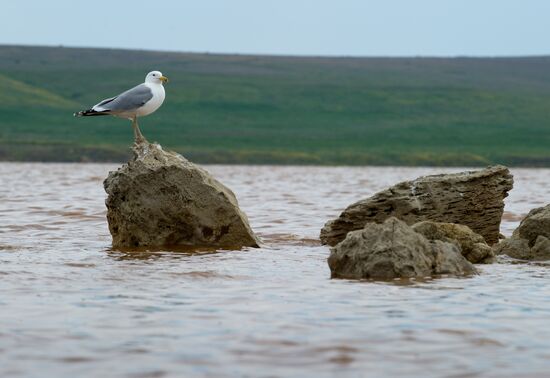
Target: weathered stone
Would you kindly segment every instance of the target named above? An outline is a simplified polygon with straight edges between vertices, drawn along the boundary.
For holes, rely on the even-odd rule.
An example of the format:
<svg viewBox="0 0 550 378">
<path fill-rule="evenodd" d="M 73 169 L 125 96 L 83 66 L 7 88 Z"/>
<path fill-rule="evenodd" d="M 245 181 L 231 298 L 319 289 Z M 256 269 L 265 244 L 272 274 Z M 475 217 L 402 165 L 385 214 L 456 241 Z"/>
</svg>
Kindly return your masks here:
<svg viewBox="0 0 550 378">
<path fill-rule="evenodd" d="M 507 255 L 514 258 L 519 259 L 526 260 L 530 258 L 530 248 L 527 240 L 523 239 L 508 238 L 501 241 L 493 246 L 493 249 L 496 255 Z"/>
<path fill-rule="evenodd" d="M 544 260 L 550 260 L 550 205 L 534 209 L 529 212 L 527 216 L 523 219 L 518 227 L 514 232 L 511 238 L 503 240 L 498 244 L 493 247 L 496 254 L 500 255 L 504 254 L 516 259 L 541 261 Z"/>
<path fill-rule="evenodd" d="M 331 254 L 328 260 L 332 278 L 391 280 L 395 278 L 404 278 L 423 277 L 446 274 L 453 275 L 460 275 L 475 274 L 477 270 L 461 254 L 456 245 L 438 240 L 431 242 L 422 235 L 416 232 L 409 226 L 396 218 L 392 217 L 381 224 L 371 223 L 366 224 L 364 229 L 350 232 L 343 241 L 331 249 Z"/>
<path fill-rule="evenodd" d="M 498 242 L 500 224 L 504 205 L 503 200 L 513 185 L 513 177 L 505 166 L 493 166 L 483 170 L 421 177 L 415 180 L 400 183 L 369 198 L 352 204 L 336 219 L 328 222 L 321 231 L 320 237 L 323 244 L 334 246 L 345 238 L 348 232 L 361 229 L 369 222 L 380 223 L 393 215 L 410 225 L 426 220 L 441 222 L 463 224 L 484 237 L 486 242 L 491 245 Z"/>
<path fill-rule="evenodd" d="M 464 257 L 456 245 L 457 244 L 444 242 L 439 240 L 431 241 L 432 249 L 432 255 L 433 259 L 432 268 L 432 275 L 452 275 L 457 276 L 472 275 L 477 273 L 475 267 L 468 261 Z"/>
<path fill-rule="evenodd" d="M 472 248 L 470 253 L 467 257 L 468 261 L 483 264 L 490 264 L 496 262 L 496 256 L 492 248 L 485 242 L 475 243 Z"/>
<path fill-rule="evenodd" d="M 521 222 L 517 229 L 514 232 L 513 237 L 528 240 L 530 246 L 533 246 L 540 235 L 550 238 L 550 205 L 533 209 L 527 215 Z"/>
<path fill-rule="evenodd" d="M 539 235 L 536 240 L 535 245 L 531 248 L 531 252 L 532 260 L 537 260 L 541 261 L 546 260 L 550 260 L 550 241 L 546 236 Z"/>
<path fill-rule="evenodd" d="M 467 226 L 449 223 L 445 223 L 428 221 L 423 221 L 412 226 L 413 230 L 423 235 L 429 240 L 439 240 L 450 243 L 456 244 L 459 248 L 463 256 L 471 263 L 492 263 L 495 256 L 493 250 L 486 243 L 484 238 L 480 235 L 475 233 Z"/>
<path fill-rule="evenodd" d="M 177 153 L 163 151 L 160 145 L 144 142 L 134 146 L 134 158 L 116 171 L 110 172 L 103 185 L 108 195 L 106 202 L 109 227 L 115 248 L 128 247 L 151 247 L 174 246 L 238 248 L 245 246 L 258 246 L 258 240 L 249 226 L 247 218 L 240 210 L 234 194 L 226 187 L 215 179 L 206 171 L 188 161 Z"/>
</svg>

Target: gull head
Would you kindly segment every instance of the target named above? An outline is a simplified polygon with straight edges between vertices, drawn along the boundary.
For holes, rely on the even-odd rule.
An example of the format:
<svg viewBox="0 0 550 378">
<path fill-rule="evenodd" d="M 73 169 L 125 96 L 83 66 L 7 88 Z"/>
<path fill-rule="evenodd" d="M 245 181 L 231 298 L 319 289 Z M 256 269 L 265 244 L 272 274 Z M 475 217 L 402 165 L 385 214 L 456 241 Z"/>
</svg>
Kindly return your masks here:
<svg viewBox="0 0 550 378">
<path fill-rule="evenodd" d="M 153 83 L 157 84 L 166 83 L 168 82 L 168 78 L 162 75 L 163 74 L 159 71 L 152 71 L 147 74 L 145 81 L 147 83 Z"/>
</svg>

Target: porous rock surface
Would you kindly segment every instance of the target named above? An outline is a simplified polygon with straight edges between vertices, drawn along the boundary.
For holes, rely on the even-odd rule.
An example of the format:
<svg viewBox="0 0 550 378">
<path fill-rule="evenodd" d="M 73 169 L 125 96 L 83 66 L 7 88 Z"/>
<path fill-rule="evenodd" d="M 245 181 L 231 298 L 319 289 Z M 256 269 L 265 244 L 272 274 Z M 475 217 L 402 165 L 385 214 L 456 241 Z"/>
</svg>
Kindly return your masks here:
<svg viewBox="0 0 550 378">
<path fill-rule="evenodd" d="M 411 225 L 421 221 L 429 220 L 439 222 L 463 224 L 482 236 L 490 246 L 499 241 L 499 229 L 504 206 L 503 200 L 513 186 L 513 177 L 505 166 L 493 166 L 479 171 L 470 171 L 453 174 L 444 174 L 421 177 L 411 181 L 402 182 L 371 197 L 352 204 L 342 212 L 339 217 L 326 223 L 320 234 L 321 243 L 334 246 L 345 238 L 348 232 L 361 229 L 369 222 L 380 223 L 393 215 Z"/>
<path fill-rule="evenodd" d="M 144 141 L 134 145 L 134 158 L 116 171 L 110 172 L 104 183 L 106 193 L 107 219 L 115 248 L 132 247 L 160 247 L 173 246 L 239 248 L 246 246 L 257 247 L 259 242 L 250 227 L 246 216 L 239 208 L 235 195 L 206 171 L 176 153 L 163 151 L 160 145 Z"/>
<path fill-rule="evenodd" d="M 368 223 L 363 229 L 350 232 L 342 242 L 331 248 L 331 253 L 328 261 L 332 278 L 361 279 L 389 280 L 397 278 L 419 278 L 437 275 L 454 275 L 459 276 L 477 274 L 474 266 L 464 258 L 456 245 L 438 240 L 430 241 L 421 234 L 414 231 L 410 226 L 396 218 L 392 217 L 381 224 L 375 223 Z"/>
<path fill-rule="evenodd" d="M 472 231 L 469 227 L 462 225 L 450 223 L 444 223 L 428 221 L 423 221 L 412 226 L 413 230 L 423 235 L 429 240 L 438 240 L 455 244 L 460 250 L 463 256 L 471 263 L 492 263 L 495 259 L 495 255 L 491 247 L 487 244 L 482 236 Z"/>
<path fill-rule="evenodd" d="M 529 212 L 514 232 L 511 238 L 502 240 L 501 242 L 493 247 L 494 250 L 497 255 L 507 255 L 516 259 L 542 261 L 545 260 L 550 260 L 550 205 L 534 209 Z"/>
</svg>

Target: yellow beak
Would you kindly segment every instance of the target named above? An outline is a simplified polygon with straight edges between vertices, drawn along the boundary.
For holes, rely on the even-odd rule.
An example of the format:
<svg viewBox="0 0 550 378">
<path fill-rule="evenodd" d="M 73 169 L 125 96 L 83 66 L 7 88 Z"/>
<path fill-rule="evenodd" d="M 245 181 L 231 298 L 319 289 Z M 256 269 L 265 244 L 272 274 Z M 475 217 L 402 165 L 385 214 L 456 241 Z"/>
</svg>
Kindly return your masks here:
<svg viewBox="0 0 550 378">
<path fill-rule="evenodd" d="M 163 76 L 161 76 L 160 79 L 163 83 L 168 83 L 168 81 L 169 81 L 167 77 Z"/>
</svg>

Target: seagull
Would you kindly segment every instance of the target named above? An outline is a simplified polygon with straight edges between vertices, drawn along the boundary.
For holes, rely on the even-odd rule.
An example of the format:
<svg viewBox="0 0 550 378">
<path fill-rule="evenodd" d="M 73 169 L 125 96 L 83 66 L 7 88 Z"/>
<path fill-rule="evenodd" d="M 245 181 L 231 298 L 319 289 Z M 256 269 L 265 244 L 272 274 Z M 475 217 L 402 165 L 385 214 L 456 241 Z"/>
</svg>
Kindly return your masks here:
<svg viewBox="0 0 550 378">
<path fill-rule="evenodd" d="M 75 117 L 110 115 L 131 120 L 134 132 L 135 141 L 138 143 L 146 141 L 140 131 L 137 120 L 138 117 L 146 116 L 156 111 L 162 104 L 165 98 L 165 91 L 162 83 L 168 83 L 168 79 L 158 71 L 152 71 L 147 74 L 145 78 L 145 82 L 114 97 L 108 98 L 103 100 L 89 109 L 74 113 Z"/>
</svg>

